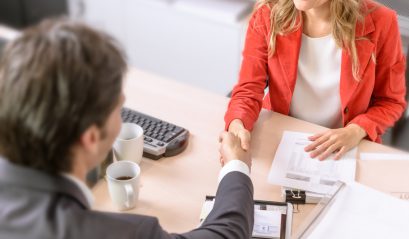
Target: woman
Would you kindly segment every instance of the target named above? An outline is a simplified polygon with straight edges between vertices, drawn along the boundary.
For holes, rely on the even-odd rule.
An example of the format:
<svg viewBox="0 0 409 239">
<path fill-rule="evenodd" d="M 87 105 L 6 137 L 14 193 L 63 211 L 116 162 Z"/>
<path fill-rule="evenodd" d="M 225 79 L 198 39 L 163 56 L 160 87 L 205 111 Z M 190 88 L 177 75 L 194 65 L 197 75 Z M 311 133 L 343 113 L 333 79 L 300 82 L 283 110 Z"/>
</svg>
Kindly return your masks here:
<svg viewBox="0 0 409 239">
<path fill-rule="evenodd" d="M 243 55 L 243 59 L 239 82 L 235 87 L 225 117 L 226 129 L 241 137 L 243 149 L 249 149 L 250 133 L 262 107 L 271 110 L 325 126 L 332 129 L 309 137 L 312 142 L 305 150 L 322 161 L 334 152 L 336 160 L 366 137 L 372 141 L 381 142 L 380 136 L 399 119 L 406 106 L 405 97 L 405 62 L 402 50 L 396 14 L 391 10 L 377 3 L 367 0 L 261 0 L 258 5 L 249 23 Z M 266 78 L 269 89 L 268 94 L 264 97 Z"/>
</svg>

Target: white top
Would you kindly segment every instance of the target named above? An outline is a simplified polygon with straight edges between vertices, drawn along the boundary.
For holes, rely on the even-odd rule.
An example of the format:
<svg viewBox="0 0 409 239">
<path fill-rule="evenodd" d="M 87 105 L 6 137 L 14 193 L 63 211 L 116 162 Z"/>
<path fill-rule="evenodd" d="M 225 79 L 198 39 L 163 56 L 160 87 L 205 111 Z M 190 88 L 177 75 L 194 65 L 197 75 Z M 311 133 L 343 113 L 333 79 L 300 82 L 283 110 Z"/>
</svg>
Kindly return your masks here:
<svg viewBox="0 0 409 239">
<path fill-rule="evenodd" d="M 290 115 L 294 117 L 326 127 L 331 128 L 337 128 L 342 127 L 341 100 L 340 97 L 340 81 L 341 63 L 342 49 L 337 46 L 332 35 L 318 38 L 312 38 L 303 34 L 302 37 L 300 53 L 298 63 L 298 74 L 290 108 Z"/>
</svg>

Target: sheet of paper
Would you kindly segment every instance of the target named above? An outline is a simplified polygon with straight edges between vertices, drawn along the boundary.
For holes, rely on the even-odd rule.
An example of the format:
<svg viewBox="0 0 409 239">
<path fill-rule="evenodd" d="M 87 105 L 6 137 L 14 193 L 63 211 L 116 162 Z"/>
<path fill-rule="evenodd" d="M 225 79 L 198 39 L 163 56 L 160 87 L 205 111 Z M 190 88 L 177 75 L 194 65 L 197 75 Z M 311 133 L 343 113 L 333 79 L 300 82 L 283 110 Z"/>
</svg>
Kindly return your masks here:
<svg viewBox="0 0 409 239">
<path fill-rule="evenodd" d="M 254 213 L 254 224 L 252 236 L 254 237 L 267 238 L 273 238 L 277 237 L 278 238 L 280 237 L 281 219 L 281 213 L 278 211 L 259 210 L 255 210 Z"/>
<path fill-rule="evenodd" d="M 353 182 L 347 185 L 336 197 L 334 202 L 325 213 L 325 217 L 322 218 L 319 223 L 314 229 L 308 238 L 313 239 L 329 238 L 334 239 L 360 239 L 364 238 L 379 239 L 392 238 L 397 239 L 409 238 L 409 202 L 397 199 L 393 197 L 360 184 Z"/>
<path fill-rule="evenodd" d="M 317 159 L 312 159 L 304 148 L 312 142 L 307 138 L 313 134 L 302 133 L 289 131 L 285 131 L 277 150 L 268 177 L 268 182 L 274 184 L 323 194 L 329 191 L 336 181 L 340 180 L 345 182 L 354 181 L 355 177 L 356 163 L 356 156 L 357 149 L 355 148 L 347 153 L 339 160 L 334 160 L 333 155 L 328 159 L 321 161 Z"/>
<path fill-rule="evenodd" d="M 409 153 L 407 154 L 400 154 L 382 153 L 361 153 L 360 156 L 360 160 L 405 160 L 409 161 Z"/>
<path fill-rule="evenodd" d="M 200 216 L 200 223 L 202 223 L 207 216 L 208 216 L 212 209 L 214 205 L 214 200 L 206 200 L 203 205 L 202 208 Z"/>
</svg>

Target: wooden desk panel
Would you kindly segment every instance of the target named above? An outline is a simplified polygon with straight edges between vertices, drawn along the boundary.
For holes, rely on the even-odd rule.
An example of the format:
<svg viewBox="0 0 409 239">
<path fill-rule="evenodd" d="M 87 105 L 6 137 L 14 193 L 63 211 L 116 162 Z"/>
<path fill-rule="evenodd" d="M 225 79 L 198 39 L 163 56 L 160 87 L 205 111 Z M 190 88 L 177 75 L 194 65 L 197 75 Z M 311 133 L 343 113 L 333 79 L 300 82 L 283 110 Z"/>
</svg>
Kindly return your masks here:
<svg viewBox="0 0 409 239">
<path fill-rule="evenodd" d="M 218 135 L 224 127 L 223 117 L 228 103 L 228 98 L 139 71 L 131 69 L 127 77 L 125 92 L 127 99 L 125 105 L 143 112 L 185 127 L 190 130 L 191 134 L 188 148 L 182 154 L 169 158 L 163 158 L 158 161 L 143 159 L 141 165 L 142 170 L 140 199 L 136 208 L 127 212 L 156 216 L 164 228 L 171 232 L 182 232 L 190 230 L 198 225 L 200 211 L 205 195 L 214 195 L 217 188 L 217 179 L 220 168 L 218 157 Z M 267 177 L 275 152 L 284 130 L 289 130 L 305 132 L 318 132 L 326 128 L 273 112 L 262 111 L 252 134 L 252 146 L 253 164 L 251 176 L 255 187 L 255 199 L 281 201 L 280 187 L 268 184 Z M 93 189 L 96 200 L 95 210 L 116 211 L 109 198 L 106 183 L 102 180 Z M 358 148 L 362 152 L 401 152 L 394 149 L 371 142 L 363 141 Z M 299 205 L 300 213 L 295 213 L 293 227 L 297 228 L 303 219 L 312 209 L 315 205 Z"/>
</svg>

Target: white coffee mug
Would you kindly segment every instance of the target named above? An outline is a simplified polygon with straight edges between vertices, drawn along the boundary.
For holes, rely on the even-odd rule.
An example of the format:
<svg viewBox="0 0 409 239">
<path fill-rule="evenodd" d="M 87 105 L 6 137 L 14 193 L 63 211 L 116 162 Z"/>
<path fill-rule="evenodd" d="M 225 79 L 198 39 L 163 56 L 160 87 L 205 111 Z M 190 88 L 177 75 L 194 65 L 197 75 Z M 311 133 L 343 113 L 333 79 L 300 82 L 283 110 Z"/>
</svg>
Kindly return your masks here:
<svg viewBox="0 0 409 239">
<path fill-rule="evenodd" d="M 135 162 L 139 164 L 142 158 L 143 152 L 144 139 L 143 130 L 139 125 L 132 123 L 123 123 L 119 134 L 116 139 L 114 143 L 114 152 L 117 160 L 126 160 Z"/>
<path fill-rule="evenodd" d="M 139 165 L 134 162 L 128 161 L 117 161 L 109 165 L 106 171 L 106 177 L 108 184 L 109 193 L 112 200 L 119 210 L 126 210 L 131 209 L 135 207 L 139 196 L 139 189 L 140 177 L 141 171 Z"/>
</svg>

